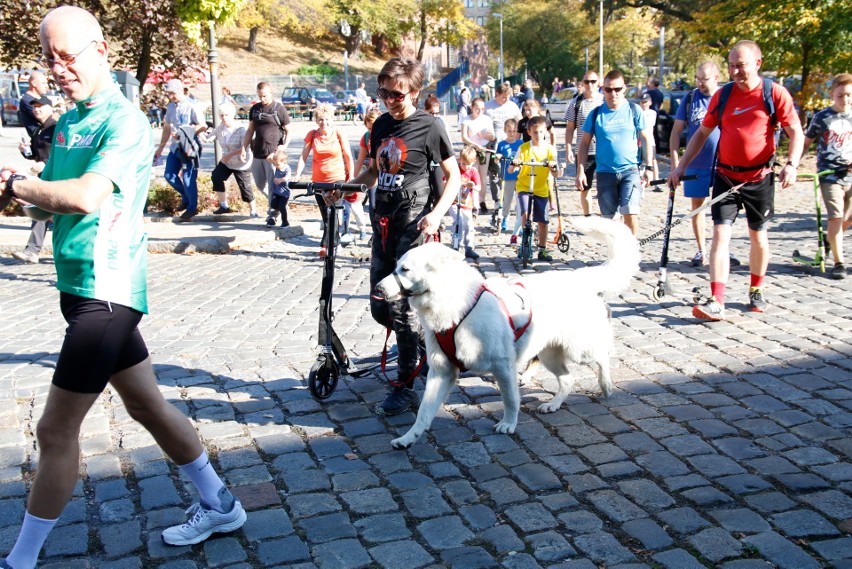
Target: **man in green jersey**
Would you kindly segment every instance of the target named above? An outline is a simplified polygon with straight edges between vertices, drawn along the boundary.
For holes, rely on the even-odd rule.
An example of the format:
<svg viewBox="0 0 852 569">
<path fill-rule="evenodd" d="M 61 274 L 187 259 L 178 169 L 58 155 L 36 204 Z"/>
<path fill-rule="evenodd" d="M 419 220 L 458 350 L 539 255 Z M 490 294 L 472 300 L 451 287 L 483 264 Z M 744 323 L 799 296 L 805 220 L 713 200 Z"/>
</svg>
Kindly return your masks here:
<svg viewBox="0 0 852 569">
<path fill-rule="evenodd" d="M 107 46 L 96 18 L 81 8 L 65 6 L 50 11 L 41 23 L 40 36 L 43 54 L 41 61 L 76 107 L 61 117 L 57 125 L 51 154 L 40 179 L 20 176 L 12 166 L 2 169 L 3 196 L 38 206 L 30 211 L 55 213 L 54 252 L 61 309 L 68 326 L 43 413 L 36 430 L 40 454 L 23 524 L 13 549 L 5 559 L 0 558 L 0 567 L 27 569 L 34 567 L 41 547 L 72 494 L 78 477 L 80 454 L 78 438 L 82 421 L 107 383 L 120 395 L 130 416 L 147 429 L 167 455 L 175 461 L 196 486 L 202 499 L 189 510 L 192 515 L 188 523 L 164 530 L 163 539 L 174 546 L 201 542 L 215 532 L 232 531 L 244 525 L 246 513 L 213 469 L 190 421 L 164 399 L 158 388 L 148 352 L 137 326 L 146 310 L 146 242 L 142 213 L 148 190 L 153 148 L 150 128 L 142 112 L 125 99 L 110 77 Z"/>
</svg>

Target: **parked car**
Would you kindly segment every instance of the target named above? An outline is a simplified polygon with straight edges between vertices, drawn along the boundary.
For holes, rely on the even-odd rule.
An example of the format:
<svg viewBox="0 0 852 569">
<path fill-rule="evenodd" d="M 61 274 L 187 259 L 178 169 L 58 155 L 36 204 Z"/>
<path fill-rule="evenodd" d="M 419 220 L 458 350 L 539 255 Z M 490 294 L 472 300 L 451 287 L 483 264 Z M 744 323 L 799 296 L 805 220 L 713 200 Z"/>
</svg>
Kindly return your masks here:
<svg viewBox="0 0 852 569">
<path fill-rule="evenodd" d="M 327 89 L 321 87 L 317 88 L 295 87 L 285 88 L 281 98 L 282 103 L 287 104 L 295 104 L 310 105 L 313 103 L 329 103 L 336 106 L 339 102 L 337 98 Z"/>
<path fill-rule="evenodd" d="M 249 112 L 252 106 L 258 102 L 259 100 L 256 95 L 240 94 L 232 94 L 231 96 L 234 100 L 237 109 L 236 118 L 245 120 L 248 119 Z"/>
<path fill-rule="evenodd" d="M 543 106 L 547 118 L 553 123 L 564 123 L 564 116 L 571 99 L 577 94 L 577 87 L 569 87 L 561 90 L 548 100 Z"/>
<path fill-rule="evenodd" d="M 2 126 L 21 126 L 18 114 L 19 101 L 29 87 L 29 75 L 24 72 L 19 73 L 14 71 L 0 73 L 0 100 L 3 104 L 0 108 L 0 119 Z M 56 108 L 61 109 L 59 113 L 64 112 L 64 98 L 61 92 L 56 89 L 54 84 L 49 80 L 51 88 L 46 94 Z M 59 103 L 63 103 L 60 108 Z"/>
<path fill-rule="evenodd" d="M 334 95 L 337 100 L 338 104 L 344 104 L 352 102 L 355 102 L 355 90 L 338 90 L 334 92 Z"/>
<path fill-rule="evenodd" d="M 678 109 L 684 98 L 689 91 L 664 91 L 664 101 L 658 113 L 657 120 L 654 131 L 657 148 L 658 153 L 669 151 L 669 141 L 675 118 Z M 681 148 L 684 148 L 686 144 L 686 134 L 687 130 L 685 127 L 681 134 Z"/>
</svg>

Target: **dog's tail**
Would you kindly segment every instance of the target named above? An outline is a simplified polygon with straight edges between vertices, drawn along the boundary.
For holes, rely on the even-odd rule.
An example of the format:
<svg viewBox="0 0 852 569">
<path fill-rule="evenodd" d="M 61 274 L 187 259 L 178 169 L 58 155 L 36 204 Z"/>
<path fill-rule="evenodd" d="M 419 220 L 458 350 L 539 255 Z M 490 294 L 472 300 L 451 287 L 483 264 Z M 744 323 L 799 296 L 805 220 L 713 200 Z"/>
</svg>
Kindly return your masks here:
<svg viewBox="0 0 852 569">
<path fill-rule="evenodd" d="M 629 229 L 623 223 L 600 217 L 573 217 L 572 221 L 575 227 L 583 233 L 605 243 L 608 250 L 608 260 L 601 265 L 581 269 L 584 282 L 600 293 L 609 294 L 616 294 L 620 293 L 629 287 L 632 277 L 639 271 L 640 255 L 639 244 Z"/>
</svg>

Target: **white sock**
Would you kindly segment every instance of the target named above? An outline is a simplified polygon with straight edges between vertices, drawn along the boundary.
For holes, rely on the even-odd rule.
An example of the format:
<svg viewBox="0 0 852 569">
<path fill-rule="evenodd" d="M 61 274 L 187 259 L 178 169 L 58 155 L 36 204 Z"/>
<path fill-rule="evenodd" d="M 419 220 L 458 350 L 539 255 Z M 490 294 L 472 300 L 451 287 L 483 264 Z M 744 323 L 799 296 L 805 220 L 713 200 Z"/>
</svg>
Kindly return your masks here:
<svg viewBox="0 0 852 569">
<path fill-rule="evenodd" d="M 227 208 L 228 206 L 227 200 L 220 200 L 220 206 L 224 208 Z"/>
<path fill-rule="evenodd" d="M 217 509 L 221 508 L 221 501 L 218 495 L 219 491 L 224 487 L 224 484 L 214 469 L 205 450 L 202 453 L 194 462 L 188 464 L 179 466 L 180 471 L 189 477 L 198 490 L 203 501 L 213 508 Z"/>
<path fill-rule="evenodd" d="M 35 567 L 40 551 L 47 537 L 57 522 L 57 519 L 51 520 L 43 519 L 33 516 L 26 512 L 19 535 L 13 548 L 6 559 L 7 564 L 16 569 L 31 569 Z"/>
</svg>

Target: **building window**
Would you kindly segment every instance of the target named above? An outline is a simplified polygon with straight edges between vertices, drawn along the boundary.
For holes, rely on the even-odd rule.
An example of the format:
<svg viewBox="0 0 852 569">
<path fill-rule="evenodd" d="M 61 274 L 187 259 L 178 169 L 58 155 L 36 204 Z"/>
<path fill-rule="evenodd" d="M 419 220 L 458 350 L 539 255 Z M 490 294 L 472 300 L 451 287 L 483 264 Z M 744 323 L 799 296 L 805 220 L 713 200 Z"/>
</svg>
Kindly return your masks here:
<svg viewBox="0 0 852 569">
<path fill-rule="evenodd" d="M 482 16 L 480 16 L 476 18 L 476 23 L 480 26 L 484 26 L 486 18 Z"/>
</svg>

